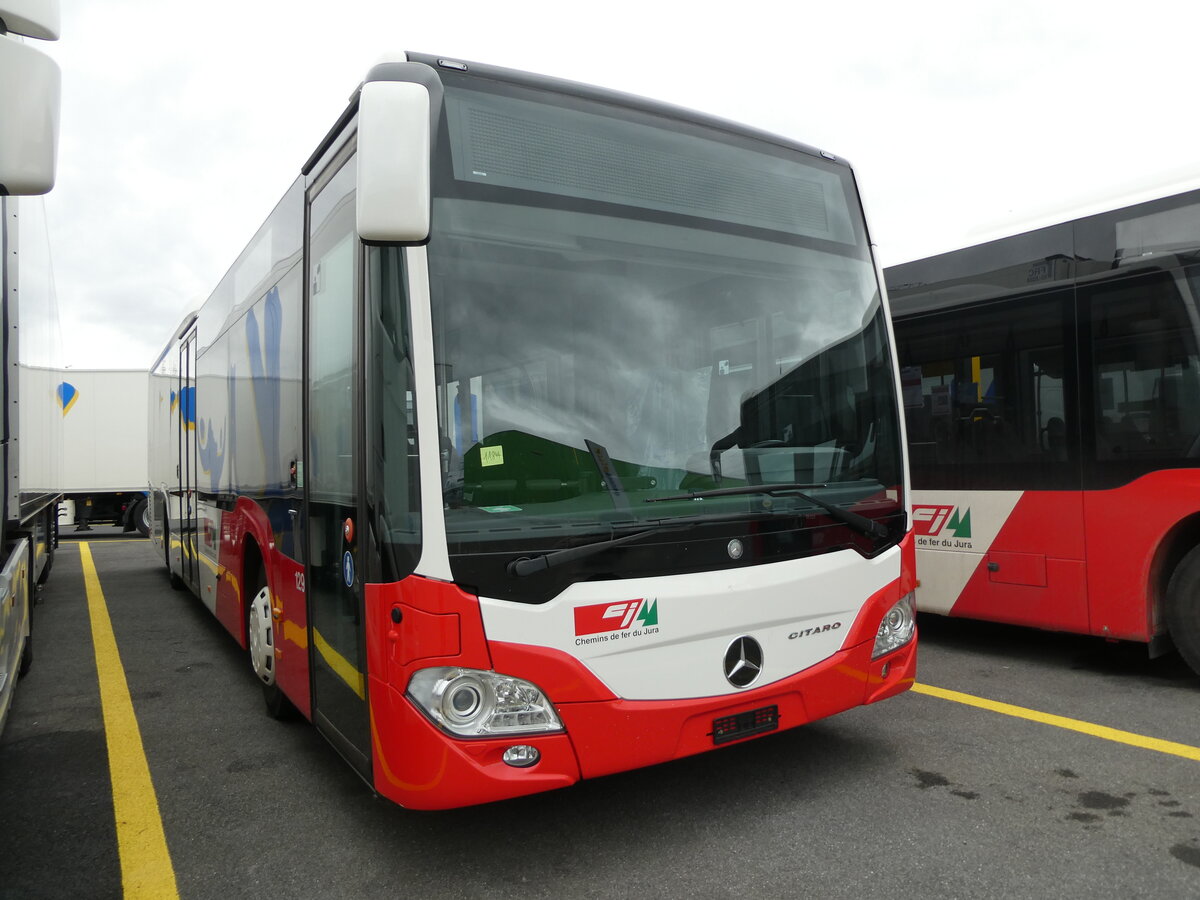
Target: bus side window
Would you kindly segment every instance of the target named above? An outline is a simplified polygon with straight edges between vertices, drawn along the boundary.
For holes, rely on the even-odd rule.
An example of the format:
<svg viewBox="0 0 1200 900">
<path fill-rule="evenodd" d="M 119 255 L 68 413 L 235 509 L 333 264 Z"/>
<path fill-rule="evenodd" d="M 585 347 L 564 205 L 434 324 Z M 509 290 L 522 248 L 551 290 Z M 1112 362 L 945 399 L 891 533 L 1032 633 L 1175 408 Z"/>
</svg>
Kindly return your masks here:
<svg viewBox="0 0 1200 900">
<path fill-rule="evenodd" d="M 1194 329 L 1179 285 L 1191 292 L 1187 282 L 1163 271 L 1121 280 L 1096 289 L 1090 295 L 1093 406 L 1095 419 L 1095 457 L 1098 462 L 1130 463 L 1191 456 L 1200 436 L 1200 417 L 1195 406 L 1200 397 L 1200 369 Z M 1185 301 L 1195 308 L 1193 296 Z"/>
<path fill-rule="evenodd" d="M 900 366 L 908 371 L 905 398 L 910 457 L 916 483 L 929 487 L 953 488 L 984 483 L 990 490 L 1026 488 L 1031 478 L 1048 486 L 1068 486 L 1064 464 L 1070 456 L 1078 427 L 1066 400 L 1064 336 L 1067 293 L 1057 292 L 898 322 L 897 339 L 903 350 Z M 920 398 L 916 395 L 919 368 Z"/>
</svg>

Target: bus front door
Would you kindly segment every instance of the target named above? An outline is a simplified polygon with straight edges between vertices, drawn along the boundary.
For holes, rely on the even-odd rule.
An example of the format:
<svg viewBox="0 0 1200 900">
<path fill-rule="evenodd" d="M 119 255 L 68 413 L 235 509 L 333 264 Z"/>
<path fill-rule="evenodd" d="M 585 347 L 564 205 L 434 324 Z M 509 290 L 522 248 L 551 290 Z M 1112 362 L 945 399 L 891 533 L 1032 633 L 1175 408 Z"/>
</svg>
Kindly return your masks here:
<svg viewBox="0 0 1200 900">
<path fill-rule="evenodd" d="M 307 590 L 313 722 L 365 778 L 371 781 L 371 763 L 362 585 L 365 567 L 359 551 L 360 458 L 362 413 L 359 366 L 361 291 L 360 246 L 355 233 L 354 199 L 355 171 L 353 156 L 341 154 L 317 180 L 308 195 L 306 294 L 306 389 L 307 457 L 304 475 L 307 517 Z"/>
</svg>

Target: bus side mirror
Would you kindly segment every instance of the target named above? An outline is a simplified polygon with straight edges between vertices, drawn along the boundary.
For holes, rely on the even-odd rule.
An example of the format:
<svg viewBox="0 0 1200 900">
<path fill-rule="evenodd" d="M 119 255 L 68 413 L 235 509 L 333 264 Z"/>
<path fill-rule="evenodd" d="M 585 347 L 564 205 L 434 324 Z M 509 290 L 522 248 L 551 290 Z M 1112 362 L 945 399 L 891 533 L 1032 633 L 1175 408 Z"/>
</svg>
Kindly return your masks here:
<svg viewBox="0 0 1200 900">
<path fill-rule="evenodd" d="M 431 104 L 429 90 L 421 84 L 392 81 L 368 81 L 362 86 L 359 100 L 358 123 L 356 218 L 358 235 L 363 241 L 381 243 L 418 243 L 429 237 L 431 192 L 430 184 Z"/>
<path fill-rule="evenodd" d="M 0 35 L 0 84 L 5 86 L 0 94 L 0 193 L 11 195 L 34 195 L 47 193 L 55 184 L 61 77 L 58 65 L 41 50 L 23 43 L 7 35 Z"/>
</svg>

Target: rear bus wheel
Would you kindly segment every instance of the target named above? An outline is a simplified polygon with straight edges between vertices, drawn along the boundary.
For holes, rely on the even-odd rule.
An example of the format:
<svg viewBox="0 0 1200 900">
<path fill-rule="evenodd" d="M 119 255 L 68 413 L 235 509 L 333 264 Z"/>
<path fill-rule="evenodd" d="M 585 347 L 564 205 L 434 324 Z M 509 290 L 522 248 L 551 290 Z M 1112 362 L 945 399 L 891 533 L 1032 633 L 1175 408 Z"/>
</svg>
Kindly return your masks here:
<svg viewBox="0 0 1200 900">
<path fill-rule="evenodd" d="M 265 576 L 259 571 L 254 592 L 247 605 L 247 633 L 249 653 L 252 668 L 261 685 L 268 715 L 277 719 L 286 718 L 291 708 L 289 703 L 276 683 L 275 632 L 270 593 Z"/>
<path fill-rule="evenodd" d="M 1200 547 L 1195 547 L 1178 564 L 1168 584 L 1165 608 L 1165 620 L 1172 639 L 1181 656 L 1196 673 L 1200 676 Z"/>
</svg>

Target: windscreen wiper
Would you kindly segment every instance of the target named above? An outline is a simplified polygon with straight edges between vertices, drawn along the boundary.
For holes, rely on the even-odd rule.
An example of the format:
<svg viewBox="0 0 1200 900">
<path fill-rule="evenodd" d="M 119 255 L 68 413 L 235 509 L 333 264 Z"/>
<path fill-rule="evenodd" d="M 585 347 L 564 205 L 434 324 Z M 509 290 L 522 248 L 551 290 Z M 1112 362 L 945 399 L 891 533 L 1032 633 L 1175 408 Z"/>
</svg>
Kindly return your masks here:
<svg viewBox="0 0 1200 900">
<path fill-rule="evenodd" d="M 507 567 L 508 574 L 515 576 L 526 576 L 600 553 L 611 548 L 631 543 L 648 536 L 681 530 L 691 526 L 694 522 L 681 522 L 681 524 L 645 529 L 617 538 L 604 540 L 554 551 L 533 557 L 524 557 L 511 561 Z"/>
<path fill-rule="evenodd" d="M 883 538 L 888 536 L 889 532 L 888 528 L 879 522 L 806 493 L 809 489 L 830 487 L 828 484 L 795 484 L 782 483 L 778 484 L 751 485 L 695 491 L 663 497 L 646 498 L 646 503 L 708 498 L 711 497 L 762 494 L 772 495 L 785 494 L 795 496 L 825 510 L 832 517 L 870 536 Z"/>
</svg>

